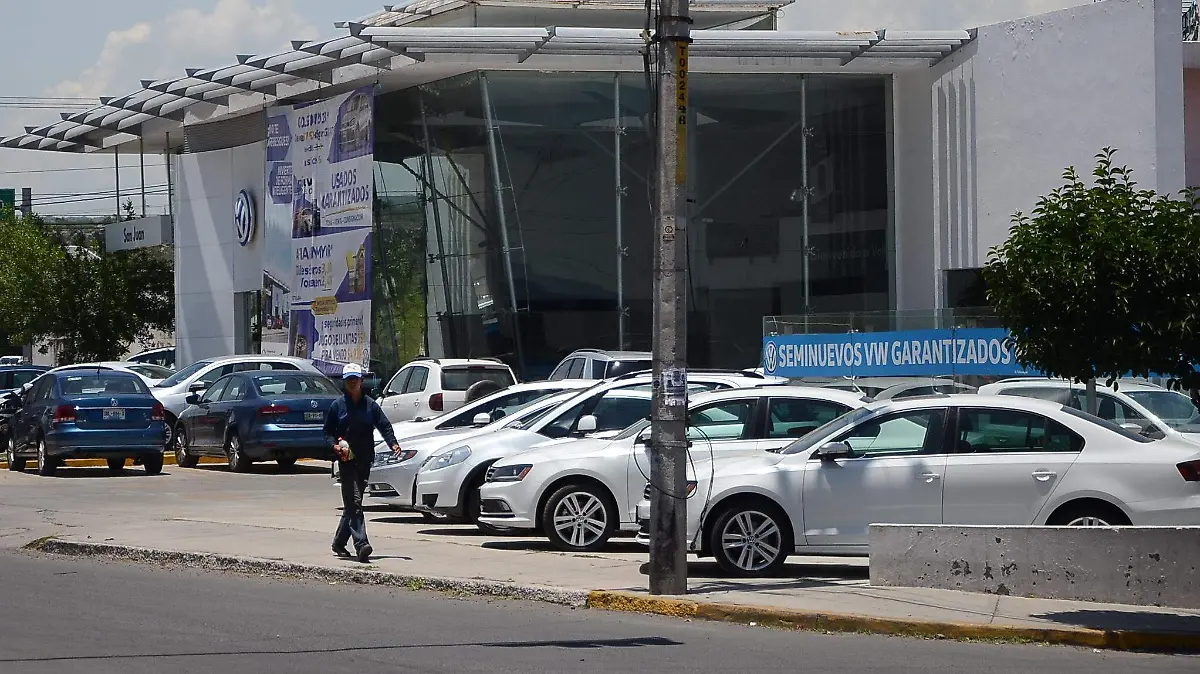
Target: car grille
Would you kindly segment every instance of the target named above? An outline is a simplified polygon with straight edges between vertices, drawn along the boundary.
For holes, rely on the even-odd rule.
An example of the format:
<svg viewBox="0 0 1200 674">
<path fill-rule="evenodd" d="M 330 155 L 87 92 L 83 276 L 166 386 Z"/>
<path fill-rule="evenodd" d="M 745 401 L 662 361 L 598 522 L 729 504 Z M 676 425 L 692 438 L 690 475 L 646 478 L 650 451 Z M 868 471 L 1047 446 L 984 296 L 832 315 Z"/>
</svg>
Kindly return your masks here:
<svg viewBox="0 0 1200 674">
<path fill-rule="evenodd" d="M 486 472 L 485 477 L 485 482 L 491 482 L 494 475 L 496 471 L 496 466 L 490 466 Z"/>
</svg>

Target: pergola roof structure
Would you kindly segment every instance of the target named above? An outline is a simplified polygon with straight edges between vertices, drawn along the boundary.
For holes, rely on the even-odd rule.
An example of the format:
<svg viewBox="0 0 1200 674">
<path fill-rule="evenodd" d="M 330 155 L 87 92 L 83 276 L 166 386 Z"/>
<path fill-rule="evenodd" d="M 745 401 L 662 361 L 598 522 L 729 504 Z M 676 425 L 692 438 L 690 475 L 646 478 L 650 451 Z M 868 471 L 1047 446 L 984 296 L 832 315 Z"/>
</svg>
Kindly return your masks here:
<svg viewBox="0 0 1200 674">
<path fill-rule="evenodd" d="M 548 3 L 559 9 L 634 9 L 644 7 L 643 2 L 620 0 L 419 0 L 402 6 L 386 5 L 384 11 L 363 19 L 335 24 L 347 34 L 325 40 L 292 42 L 290 51 L 268 55 L 238 55 L 234 64 L 212 69 L 187 69 L 182 77 L 158 81 L 142 80 L 142 89 L 122 97 L 102 97 L 96 107 L 82 112 L 62 113 L 59 121 L 47 125 L 26 127 L 23 134 L 0 139 L 0 147 L 69 152 L 89 152 L 110 148 L 172 124 L 181 127 L 187 110 L 201 104 L 230 107 L 230 97 L 260 93 L 264 102 L 278 97 L 278 87 L 307 83 L 315 86 L 374 80 L 381 71 L 420 67 L 429 63 L 488 64 L 484 67 L 538 63 L 564 57 L 639 57 L 648 46 L 647 32 L 636 28 L 427 26 L 408 25 L 470 5 L 543 6 Z M 866 60 L 899 61 L 918 66 L 932 66 L 974 39 L 971 31 L 897 31 L 815 32 L 713 28 L 692 31 L 691 59 L 807 59 L 822 65 L 844 66 Z M 701 13 L 708 7 L 727 13 L 740 12 L 755 19 L 791 0 L 770 5 L 739 0 L 697 0 L 691 7 Z M 357 75 L 343 70 L 350 66 L 368 66 Z"/>
</svg>

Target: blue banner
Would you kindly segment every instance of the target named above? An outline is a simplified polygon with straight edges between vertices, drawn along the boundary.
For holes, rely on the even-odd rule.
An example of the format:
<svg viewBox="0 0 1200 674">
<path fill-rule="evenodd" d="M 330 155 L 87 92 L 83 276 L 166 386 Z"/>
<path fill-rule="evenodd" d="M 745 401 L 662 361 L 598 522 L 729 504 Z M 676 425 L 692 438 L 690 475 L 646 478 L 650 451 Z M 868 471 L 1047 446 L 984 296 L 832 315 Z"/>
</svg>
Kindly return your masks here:
<svg viewBox="0 0 1200 674">
<path fill-rule="evenodd" d="M 1016 362 L 1005 329 L 961 328 L 869 333 L 783 335 L 764 338 L 763 365 L 766 374 L 785 377 L 950 376 L 954 375 L 1017 376 L 1030 373 Z"/>
</svg>

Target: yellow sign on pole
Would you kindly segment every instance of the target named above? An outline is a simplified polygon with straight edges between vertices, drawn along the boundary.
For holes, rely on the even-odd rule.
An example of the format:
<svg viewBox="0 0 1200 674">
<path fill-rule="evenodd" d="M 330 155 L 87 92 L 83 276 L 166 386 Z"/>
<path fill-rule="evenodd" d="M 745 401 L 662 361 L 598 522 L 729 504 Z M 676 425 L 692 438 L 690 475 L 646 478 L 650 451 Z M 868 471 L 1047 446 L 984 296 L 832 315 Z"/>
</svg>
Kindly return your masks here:
<svg viewBox="0 0 1200 674">
<path fill-rule="evenodd" d="M 677 145 L 676 184 L 683 185 L 687 183 L 687 136 L 688 114 L 688 43 L 683 41 L 677 41 L 676 69 L 677 75 L 676 102 Z"/>
</svg>

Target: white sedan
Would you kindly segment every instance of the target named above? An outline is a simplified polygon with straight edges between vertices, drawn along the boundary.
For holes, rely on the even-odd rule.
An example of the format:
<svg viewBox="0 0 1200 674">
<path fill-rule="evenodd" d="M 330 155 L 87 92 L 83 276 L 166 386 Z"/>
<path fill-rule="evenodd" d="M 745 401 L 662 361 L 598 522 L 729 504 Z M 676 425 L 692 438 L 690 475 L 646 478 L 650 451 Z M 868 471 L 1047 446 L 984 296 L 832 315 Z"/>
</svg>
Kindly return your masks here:
<svg viewBox="0 0 1200 674">
<path fill-rule="evenodd" d="M 870 523 L 1087 526 L 1200 524 L 1200 457 L 1194 444 L 1178 439 L 1152 440 L 1104 420 L 1050 402 L 1013 396 L 965 395 L 928 399 L 878 402 L 846 415 L 777 453 L 695 467 L 696 494 L 687 503 L 689 549 L 703 556 L 712 556 L 728 573 L 746 576 L 766 575 L 779 569 L 789 554 L 866 555 Z M 638 504 L 639 540 L 647 541 L 648 501 Z"/>
<path fill-rule="evenodd" d="M 401 453 L 395 454 L 382 440 L 375 446 L 375 458 L 366 495 L 393 507 L 404 509 L 413 509 L 416 487 L 416 476 L 421 465 L 432 455 L 452 444 L 460 443 L 476 436 L 482 436 L 526 423 L 573 395 L 572 391 L 561 391 L 528 404 L 520 409 L 489 424 L 462 428 L 455 428 L 407 437 L 401 440 Z M 443 519 L 431 513 L 423 513 L 428 521 L 437 521 Z M 334 478 L 339 477 L 335 469 Z"/>
<path fill-rule="evenodd" d="M 618 529 L 637 530 L 636 510 L 650 471 L 647 449 L 650 435 L 648 420 L 636 422 L 612 440 L 584 439 L 563 445 L 554 444 L 507 456 L 493 465 L 480 492 L 480 522 L 498 528 L 540 530 L 560 550 L 582 552 L 599 550 Z M 690 401 L 688 436 L 692 443 L 690 454 L 697 458 L 742 456 L 779 450 L 826 423 L 870 402 L 860 394 L 830 389 L 799 387 L 767 387 L 698 394 Z"/>
</svg>

